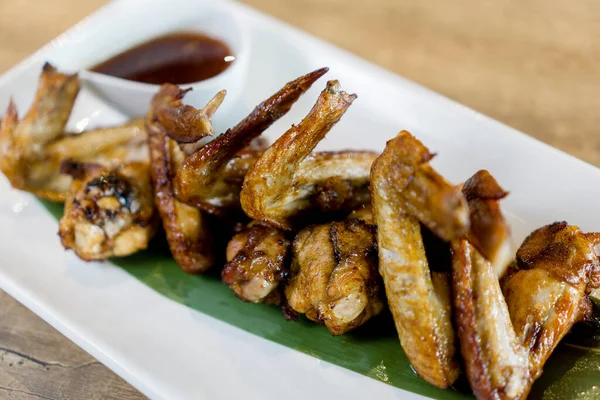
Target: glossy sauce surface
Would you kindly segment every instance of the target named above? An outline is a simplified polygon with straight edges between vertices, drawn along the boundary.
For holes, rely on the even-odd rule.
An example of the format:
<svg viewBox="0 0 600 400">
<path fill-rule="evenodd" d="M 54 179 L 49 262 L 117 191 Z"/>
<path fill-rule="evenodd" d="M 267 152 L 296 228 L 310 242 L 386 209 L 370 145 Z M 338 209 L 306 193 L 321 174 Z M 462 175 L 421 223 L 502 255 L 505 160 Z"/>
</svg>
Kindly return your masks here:
<svg viewBox="0 0 600 400">
<path fill-rule="evenodd" d="M 192 32 L 180 32 L 162 36 L 125 51 L 91 68 L 91 71 L 139 82 L 154 84 L 161 84 L 165 83 L 182 84 L 195 82 L 207 79 L 217 75 L 227 69 L 234 59 L 230 49 L 225 43 L 200 33 Z"/>
</svg>

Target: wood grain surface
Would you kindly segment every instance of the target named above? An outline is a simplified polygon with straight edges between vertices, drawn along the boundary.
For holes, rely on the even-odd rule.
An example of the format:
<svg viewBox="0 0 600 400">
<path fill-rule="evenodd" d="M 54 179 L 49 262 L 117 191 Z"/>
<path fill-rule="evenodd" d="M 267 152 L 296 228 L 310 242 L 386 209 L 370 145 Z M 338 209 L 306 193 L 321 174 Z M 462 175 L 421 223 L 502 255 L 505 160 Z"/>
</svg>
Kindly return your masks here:
<svg viewBox="0 0 600 400">
<path fill-rule="evenodd" d="M 599 2 L 592 0 L 573 2 L 566 0 L 466 0 L 459 2 L 440 0 L 245 0 L 251 5 L 338 45 L 582 159 L 600 166 L 600 47 Z M 19 399 L 139 399 L 142 395 L 6 294 L 0 291 L 0 398 Z M 5 71 L 102 4 L 105 0 L 0 0 L 0 73 Z"/>
</svg>

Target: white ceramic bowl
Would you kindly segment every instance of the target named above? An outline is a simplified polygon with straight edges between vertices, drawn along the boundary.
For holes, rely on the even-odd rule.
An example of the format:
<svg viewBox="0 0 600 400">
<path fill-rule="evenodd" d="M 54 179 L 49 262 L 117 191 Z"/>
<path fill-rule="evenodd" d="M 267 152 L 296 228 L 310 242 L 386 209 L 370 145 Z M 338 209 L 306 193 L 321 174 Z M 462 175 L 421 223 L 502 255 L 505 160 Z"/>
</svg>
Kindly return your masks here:
<svg viewBox="0 0 600 400">
<path fill-rule="evenodd" d="M 86 29 L 85 40 L 79 40 L 76 60 L 71 59 L 67 62 L 59 59 L 49 60 L 62 70 L 77 71 L 83 84 L 102 98 L 129 116 L 141 116 L 146 114 L 152 97 L 157 92 L 159 85 L 137 82 L 89 71 L 87 69 L 122 52 L 152 39 L 169 33 L 183 31 L 197 31 L 222 41 L 228 45 L 236 59 L 227 69 L 218 75 L 203 81 L 180 85 L 194 89 L 185 96 L 185 103 L 200 108 L 220 90 L 226 89 L 228 93 L 219 113 L 225 113 L 240 92 L 248 69 L 249 40 L 243 24 L 230 10 L 230 5 L 219 1 L 191 0 L 173 0 L 168 2 L 158 3 L 154 7 L 140 8 L 112 16 L 109 25 L 94 24 L 92 30 Z"/>
</svg>

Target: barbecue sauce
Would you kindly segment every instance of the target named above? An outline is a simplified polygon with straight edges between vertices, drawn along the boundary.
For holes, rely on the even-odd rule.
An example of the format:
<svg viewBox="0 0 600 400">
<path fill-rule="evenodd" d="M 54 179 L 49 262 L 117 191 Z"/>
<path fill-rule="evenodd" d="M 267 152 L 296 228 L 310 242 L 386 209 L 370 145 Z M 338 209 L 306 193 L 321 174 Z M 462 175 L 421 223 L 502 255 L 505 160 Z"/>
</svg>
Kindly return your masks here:
<svg viewBox="0 0 600 400">
<path fill-rule="evenodd" d="M 234 59 L 230 50 L 225 43 L 200 33 L 187 32 L 169 34 L 152 40 L 125 51 L 91 68 L 92 71 L 133 81 L 154 84 L 161 84 L 165 83 L 180 84 L 192 83 L 210 78 L 219 74 L 229 67 Z"/>
</svg>

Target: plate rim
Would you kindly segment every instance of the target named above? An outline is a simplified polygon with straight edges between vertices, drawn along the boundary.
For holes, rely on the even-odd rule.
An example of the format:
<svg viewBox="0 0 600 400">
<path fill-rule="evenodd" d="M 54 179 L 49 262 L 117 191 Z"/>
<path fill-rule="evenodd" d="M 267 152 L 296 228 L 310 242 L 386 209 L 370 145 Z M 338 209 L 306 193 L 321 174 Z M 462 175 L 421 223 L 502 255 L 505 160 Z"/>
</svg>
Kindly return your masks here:
<svg viewBox="0 0 600 400">
<path fill-rule="evenodd" d="M 399 80 L 432 97 L 439 101 L 446 102 L 446 106 L 470 114 L 471 118 L 482 119 L 487 124 L 495 125 L 512 136 L 518 136 L 520 140 L 527 140 L 545 148 L 555 156 L 568 159 L 570 163 L 574 162 L 596 174 L 600 173 L 600 169 L 588 163 L 485 115 L 421 85 L 400 76 L 380 66 L 361 58 L 347 50 L 338 47 L 298 28 L 244 4 L 226 0 L 218 0 L 233 7 L 266 19 L 284 29 L 295 31 L 321 46 L 326 46 L 344 54 L 356 62 L 362 64 L 361 69 L 386 75 L 383 79 Z M 141 380 L 116 360 L 103 351 L 101 347 L 88 340 L 66 321 L 59 318 L 49 309 L 17 283 L 13 282 L 0 271 L 0 286 L 11 296 L 19 301 L 84 350 L 99 360 L 106 366 L 120 376 L 145 395 L 151 398 L 162 398 L 163 394 L 158 392 Z M 0 87 L 20 73 L 26 71 L 62 43 L 68 42 L 69 38 L 80 29 L 84 29 L 88 23 L 108 12 L 119 3 L 126 2 L 132 3 L 140 0 L 121 0 L 110 2 L 88 15 L 0 76 Z M 395 392 L 420 398 L 426 398 L 406 390 L 393 387 Z M 272 345 L 287 347 L 268 341 Z M 358 373 L 357 376 L 369 378 Z M 330 364 L 336 368 L 340 367 Z M 243 333 L 256 337 L 248 333 Z M 214 318 L 204 315 L 208 318 Z"/>
</svg>

